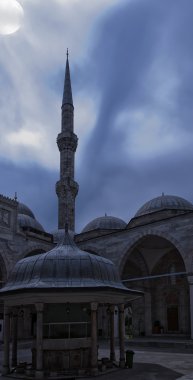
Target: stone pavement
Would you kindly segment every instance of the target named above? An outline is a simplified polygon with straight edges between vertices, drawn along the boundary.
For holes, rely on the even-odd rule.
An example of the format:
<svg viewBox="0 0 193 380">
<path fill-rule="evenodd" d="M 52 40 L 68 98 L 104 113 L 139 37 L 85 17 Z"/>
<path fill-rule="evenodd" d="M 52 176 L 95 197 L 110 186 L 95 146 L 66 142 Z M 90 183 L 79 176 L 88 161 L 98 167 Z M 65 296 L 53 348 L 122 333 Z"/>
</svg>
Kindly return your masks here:
<svg viewBox="0 0 193 380">
<path fill-rule="evenodd" d="M 182 378 L 180 374 L 176 372 L 163 367 L 164 366 L 156 365 L 139 363 L 135 363 L 132 369 L 119 369 L 116 371 L 106 374 L 100 376 L 99 379 L 104 380 L 158 380 L 173 380 Z M 92 380 L 96 380 L 96 376 L 89 379 Z M 85 378 L 81 380 L 86 380 L 86 378 Z"/>
<path fill-rule="evenodd" d="M 166 348 L 168 349 L 161 348 L 143 347 L 142 349 L 138 347 L 128 347 L 135 352 L 134 357 L 134 363 L 132 369 L 126 369 L 122 370 L 118 369 L 113 372 L 106 374 L 101 375 L 102 380 L 171 380 L 177 379 L 182 380 L 193 380 L 193 353 L 187 353 L 185 348 L 182 352 L 176 352 L 172 349 Z M 99 348 L 99 358 L 107 357 L 109 352 L 107 348 L 103 342 L 101 350 Z M 116 356 L 118 359 L 118 349 L 116 349 Z M 89 380 L 97 380 L 94 377 Z M 126 343 L 126 349 L 128 346 Z"/>
</svg>

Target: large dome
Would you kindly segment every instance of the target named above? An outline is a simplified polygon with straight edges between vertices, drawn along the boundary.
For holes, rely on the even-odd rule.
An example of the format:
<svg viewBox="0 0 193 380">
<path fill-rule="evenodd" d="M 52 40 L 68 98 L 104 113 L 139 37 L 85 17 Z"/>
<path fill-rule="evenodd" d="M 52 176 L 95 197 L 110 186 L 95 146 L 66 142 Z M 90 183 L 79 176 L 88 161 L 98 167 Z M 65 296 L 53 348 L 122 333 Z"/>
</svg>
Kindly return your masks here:
<svg viewBox="0 0 193 380">
<path fill-rule="evenodd" d="M 32 228 L 36 230 L 44 232 L 44 228 L 42 226 L 36 219 L 33 213 L 29 208 L 29 207 L 24 204 L 19 202 L 18 205 L 18 223 L 21 229 L 22 228 Z"/>
<path fill-rule="evenodd" d="M 104 215 L 106 216 L 99 217 L 93 220 L 86 225 L 82 231 L 83 232 L 87 232 L 93 230 L 99 229 L 114 230 L 119 229 L 123 229 L 126 227 L 126 223 L 121 219 L 116 217 L 110 216 Z"/>
<path fill-rule="evenodd" d="M 63 238 L 63 242 L 50 251 L 46 253 L 28 257 L 17 262 L 2 292 L 30 289 L 36 290 L 41 289 L 68 288 L 91 288 L 95 287 L 99 288 L 104 287 L 114 288 L 124 290 L 128 289 L 121 283 L 117 268 L 115 266 L 111 261 L 99 256 L 96 256 L 81 250 L 76 246 L 67 231 Z"/>
<path fill-rule="evenodd" d="M 135 215 L 135 217 L 139 217 L 140 216 L 149 214 L 157 211 L 166 210 L 172 210 L 189 211 L 193 211 L 193 204 L 183 198 L 177 196 L 171 195 L 166 195 L 162 194 L 162 196 L 157 197 L 147 202 L 139 209 Z"/>
</svg>

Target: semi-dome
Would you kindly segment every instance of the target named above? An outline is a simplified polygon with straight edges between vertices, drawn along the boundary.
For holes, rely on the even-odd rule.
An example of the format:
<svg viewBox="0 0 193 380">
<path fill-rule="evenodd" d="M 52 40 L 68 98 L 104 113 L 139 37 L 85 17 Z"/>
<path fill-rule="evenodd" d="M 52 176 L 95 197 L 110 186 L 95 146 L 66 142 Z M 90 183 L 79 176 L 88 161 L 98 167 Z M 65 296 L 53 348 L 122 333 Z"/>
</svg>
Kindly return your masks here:
<svg viewBox="0 0 193 380">
<path fill-rule="evenodd" d="M 68 232 L 66 232 L 62 243 L 58 245 L 50 251 L 46 253 L 28 257 L 17 262 L 5 286 L 1 291 L 3 292 L 30 289 L 36 290 L 40 289 L 44 289 L 48 290 L 56 288 L 91 288 L 96 287 L 98 288 L 105 287 L 129 291 L 121 282 L 118 271 L 113 262 L 102 257 L 93 255 L 78 248 L 70 236 Z"/>
<path fill-rule="evenodd" d="M 24 204 L 19 202 L 18 205 L 18 216 L 17 218 L 20 228 L 31 228 L 35 229 L 39 231 L 43 231 L 44 233 L 44 229 L 42 226 L 36 219 L 33 213 L 30 209 L 29 207 Z"/>
<path fill-rule="evenodd" d="M 151 200 L 147 202 L 139 209 L 135 215 L 135 217 L 139 217 L 140 216 L 149 214 L 157 211 L 166 210 L 190 211 L 193 211 L 193 204 L 181 197 L 176 196 L 172 195 L 166 195 L 162 194 L 161 196 L 154 198 Z"/>
<path fill-rule="evenodd" d="M 119 229 L 123 229 L 126 227 L 126 223 L 121 219 L 113 216 L 109 216 L 105 215 L 106 216 L 99 217 L 95 219 L 90 222 L 83 228 L 82 232 L 87 232 L 92 230 L 101 229 L 114 230 Z"/>
</svg>

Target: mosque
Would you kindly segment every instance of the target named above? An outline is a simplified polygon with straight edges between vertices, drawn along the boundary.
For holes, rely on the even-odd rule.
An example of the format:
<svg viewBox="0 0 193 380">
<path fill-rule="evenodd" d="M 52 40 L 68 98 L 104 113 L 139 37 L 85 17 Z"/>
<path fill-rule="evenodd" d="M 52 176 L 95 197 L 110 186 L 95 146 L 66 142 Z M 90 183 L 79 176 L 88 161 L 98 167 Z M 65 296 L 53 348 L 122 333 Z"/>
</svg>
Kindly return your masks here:
<svg viewBox="0 0 193 380">
<path fill-rule="evenodd" d="M 193 204 L 178 196 L 163 194 L 148 201 L 138 210 L 131 220 L 124 221 L 114 216 L 105 215 L 92 220 L 83 228 L 81 233 L 74 235 L 75 242 L 80 249 L 98 257 L 111 260 L 118 269 L 123 284 L 129 288 L 144 292 L 144 297 L 136 297 L 135 301 L 125 305 L 125 332 L 133 336 L 150 336 L 156 334 L 166 334 L 172 336 L 187 336 L 193 338 Z M 52 233 L 46 232 L 33 213 L 27 206 L 13 199 L 0 194 L 0 281 L 1 287 L 6 283 L 13 269 L 19 260 L 48 252 L 55 247 L 63 235 L 67 222 L 71 237 L 75 231 L 75 201 L 79 187 L 74 178 L 75 155 L 78 139 L 74 131 L 73 117 L 74 113 L 68 55 L 67 58 L 62 105 L 62 121 L 61 130 L 57 138 L 57 143 L 60 154 L 60 177 L 56 185 L 56 192 L 58 199 L 58 228 Z M 33 334 L 33 314 L 28 310 L 19 309 L 18 320 L 18 335 L 26 338 Z M 107 337 L 109 333 L 109 319 L 106 305 L 98 317 L 98 336 Z M 3 318 L 3 307 L 1 303 L 0 318 L 0 334 L 2 334 Z"/>
</svg>

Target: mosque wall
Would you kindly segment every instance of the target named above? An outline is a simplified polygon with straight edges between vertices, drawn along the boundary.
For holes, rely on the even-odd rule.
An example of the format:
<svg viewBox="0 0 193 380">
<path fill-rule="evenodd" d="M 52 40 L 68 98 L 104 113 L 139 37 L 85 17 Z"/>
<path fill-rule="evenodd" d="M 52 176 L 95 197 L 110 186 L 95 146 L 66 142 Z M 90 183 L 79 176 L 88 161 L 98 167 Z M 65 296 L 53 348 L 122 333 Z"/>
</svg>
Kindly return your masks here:
<svg viewBox="0 0 193 380">
<path fill-rule="evenodd" d="M 139 226 L 129 228 L 129 224 L 126 230 L 123 230 L 115 232 L 108 231 L 105 235 L 93 237 L 91 232 L 84 233 L 84 241 L 80 241 L 82 240 L 81 234 L 76 236 L 76 241 L 81 249 L 90 251 L 110 259 L 120 268 L 120 272 L 122 272 L 125 262 L 130 253 L 138 243 L 140 239 L 142 239 L 146 236 L 158 236 L 166 239 L 174 245 L 183 258 L 187 270 L 191 270 L 193 245 L 193 213 L 192 213 L 182 215 L 167 219 L 163 219 L 149 224 L 146 218 L 146 224 Z"/>
<path fill-rule="evenodd" d="M 134 225 L 134 223 L 129 223 L 126 230 L 114 231 L 108 231 L 104 236 L 104 231 L 100 231 L 101 235 L 96 236 L 93 232 L 87 232 L 81 235 L 76 236 L 76 241 L 81 249 L 103 256 L 113 261 L 119 268 L 120 275 L 123 279 L 140 277 L 173 272 L 191 272 L 193 267 L 193 257 L 192 253 L 193 245 L 193 212 L 189 212 L 171 217 L 165 211 L 165 218 L 153 221 L 143 217 L 143 225 Z M 152 281 L 138 281 L 127 283 L 128 287 L 144 291 L 145 293 L 144 299 L 138 300 L 132 304 L 132 315 L 130 325 L 128 328 L 134 335 L 149 335 L 153 333 L 159 332 L 171 334 L 190 334 L 190 301 L 190 286 L 188 282 L 188 276 L 182 276 L 163 278 Z"/>
<path fill-rule="evenodd" d="M 75 239 L 79 247 L 84 250 L 107 258 L 111 260 L 118 266 L 122 278 L 143 276 L 147 276 L 156 273 L 156 266 L 159 265 L 159 273 L 164 273 L 168 271 L 170 263 L 174 265 L 177 271 L 191 271 L 193 262 L 192 254 L 193 240 L 193 212 L 164 219 L 149 223 L 146 217 L 146 224 L 134 226 L 130 222 L 125 230 L 115 231 L 85 232 L 87 233 L 76 235 Z M 136 301 L 133 306 L 132 329 L 134 334 L 139 335 L 144 333 L 148 335 L 152 333 L 155 321 L 160 320 L 160 325 L 164 327 L 165 332 L 168 328 L 168 313 L 175 313 L 175 305 L 178 304 L 178 313 L 177 317 L 180 328 L 180 332 L 184 334 L 189 334 L 190 330 L 190 313 L 189 286 L 187 281 L 176 284 L 174 288 L 170 286 L 165 279 L 159 283 L 154 283 L 155 291 L 151 291 L 152 283 L 144 282 L 129 283 L 129 287 L 141 290 L 146 289 L 144 300 Z M 12 229 L 10 224 L 9 231 L 4 232 L 6 227 L 0 229 L 0 277 L 1 285 L 5 282 L 10 271 L 18 260 L 30 255 L 48 251 L 54 246 L 46 234 L 39 235 L 29 231 L 23 231 L 17 228 Z M 158 239 L 154 250 L 147 250 L 141 243 L 145 239 L 151 242 L 154 238 Z M 0 205 L 17 216 L 15 205 L 4 206 L 5 202 Z M 160 238 L 167 241 L 169 245 L 168 247 L 159 247 Z M 167 255 L 167 266 L 163 266 L 163 259 Z M 178 254 L 184 264 L 179 266 Z M 172 253 L 172 246 L 176 253 L 176 257 Z M 25 326 L 22 331 L 30 330 Z M 163 296 L 165 307 L 160 300 L 163 300 Z"/>
</svg>

